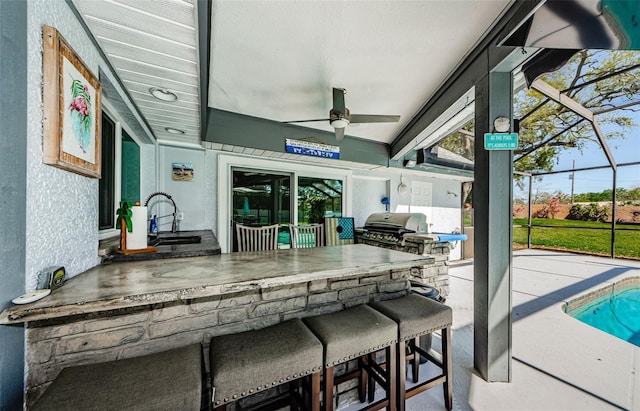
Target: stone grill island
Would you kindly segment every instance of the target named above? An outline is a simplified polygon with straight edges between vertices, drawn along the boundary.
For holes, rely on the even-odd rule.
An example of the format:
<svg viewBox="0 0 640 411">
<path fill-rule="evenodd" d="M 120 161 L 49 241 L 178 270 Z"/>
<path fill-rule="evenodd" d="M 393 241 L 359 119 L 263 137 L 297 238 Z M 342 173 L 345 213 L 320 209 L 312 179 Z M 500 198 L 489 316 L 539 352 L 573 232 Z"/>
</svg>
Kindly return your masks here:
<svg viewBox="0 0 640 411">
<path fill-rule="evenodd" d="M 26 385 L 28 406 L 33 403 L 64 367 L 133 357 L 200 342 L 207 348 L 211 336 L 239 332 L 268 326 L 295 317 L 302 317 L 333 312 L 375 300 L 393 298 L 407 293 L 412 268 L 433 264 L 434 257 L 389 250 L 362 244 L 259 252 L 233 253 L 183 258 L 108 263 L 98 266 L 69 280 L 64 286 L 42 300 L 29 304 L 10 307 L 0 314 L 0 324 L 26 323 L 27 365 Z"/>
<path fill-rule="evenodd" d="M 355 241 L 361 244 L 365 244 L 382 248 L 431 257 L 431 260 L 422 265 L 413 267 L 411 271 L 410 280 L 419 283 L 432 287 L 438 291 L 440 296 L 446 299 L 450 291 L 450 281 L 448 272 L 449 264 L 450 247 L 448 242 L 443 242 L 437 241 L 437 236 L 426 234 L 412 234 L 404 235 L 401 241 L 389 242 L 374 240 L 364 237 L 362 230 L 356 229 L 355 236 Z"/>
</svg>

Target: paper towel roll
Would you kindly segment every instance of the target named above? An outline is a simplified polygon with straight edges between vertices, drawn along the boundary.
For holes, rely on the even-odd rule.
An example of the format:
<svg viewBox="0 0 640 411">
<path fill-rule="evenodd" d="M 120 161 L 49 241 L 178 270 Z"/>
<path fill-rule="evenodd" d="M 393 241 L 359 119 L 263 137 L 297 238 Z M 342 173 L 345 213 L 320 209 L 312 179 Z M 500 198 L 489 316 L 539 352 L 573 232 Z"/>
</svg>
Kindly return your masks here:
<svg viewBox="0 0 640 411">
<path fill-rule="evenodd" d="M 127 231 L 126 236 L 126 248 L 130 250 L 135 250 L 147 248 L 147 207 L 141 206 L 131 206 L 132 214 L 131 220 L 133 228 L 131 232 Z"/>
</svg>

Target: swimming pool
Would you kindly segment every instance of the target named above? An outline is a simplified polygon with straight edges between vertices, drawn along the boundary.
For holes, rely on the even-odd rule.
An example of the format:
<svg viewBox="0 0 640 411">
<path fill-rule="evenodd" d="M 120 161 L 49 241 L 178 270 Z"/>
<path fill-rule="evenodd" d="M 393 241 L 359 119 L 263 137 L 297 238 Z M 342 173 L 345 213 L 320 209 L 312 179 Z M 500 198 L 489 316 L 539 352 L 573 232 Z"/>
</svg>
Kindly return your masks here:
<svg viewBox="0 0 640 411">
<path fill-rule="evenodd" d="M 631 277 L 605 287 L 592 293 L 574 299 L 565 305 L 565 312 L 575 318 L 598 329 L 636 345 L 640 347 L 640 277 Z"/>
</svg>

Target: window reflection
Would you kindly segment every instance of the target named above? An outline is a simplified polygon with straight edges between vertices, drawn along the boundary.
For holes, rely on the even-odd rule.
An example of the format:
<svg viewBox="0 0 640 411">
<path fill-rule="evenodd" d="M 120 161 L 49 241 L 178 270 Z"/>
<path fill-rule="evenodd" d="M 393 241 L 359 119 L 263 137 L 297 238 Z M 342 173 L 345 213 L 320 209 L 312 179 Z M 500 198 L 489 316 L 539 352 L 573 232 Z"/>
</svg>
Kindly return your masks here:
<svg viewBox="0 0 640 411">
<path fill-rule="evenodd" d="M 298 223 L 302 224 L 323 223 L 325 217 L 342 217 L 342 202 L 343 184 L 341 180 L 306 177 L 299 177 L 298 182 Z"/>
</svg>

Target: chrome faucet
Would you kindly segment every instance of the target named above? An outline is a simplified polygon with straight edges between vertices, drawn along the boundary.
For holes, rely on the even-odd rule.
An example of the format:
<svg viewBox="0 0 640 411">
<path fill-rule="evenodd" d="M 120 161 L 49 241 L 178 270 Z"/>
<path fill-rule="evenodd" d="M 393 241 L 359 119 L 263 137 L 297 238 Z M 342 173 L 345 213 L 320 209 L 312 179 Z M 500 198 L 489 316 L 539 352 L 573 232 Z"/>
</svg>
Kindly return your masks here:
<svg viewBox="0 0 640 411">
<path fill-rule="evenodd" d="M 160 195 L 164 196 L 169 200 L 170 200 L 173 205 L 173 212 L 172 214 L 173 218 L 171 232 L 174 233 L 177 231 L 177 207 L 174 200 L 173 201 L 172 196 L 164 192 L 155 192 L 150 195 L 146 200 L 144 204 L 145 208 L 146 207 L 151 199 L 156 196 Z"/>
</svg>

